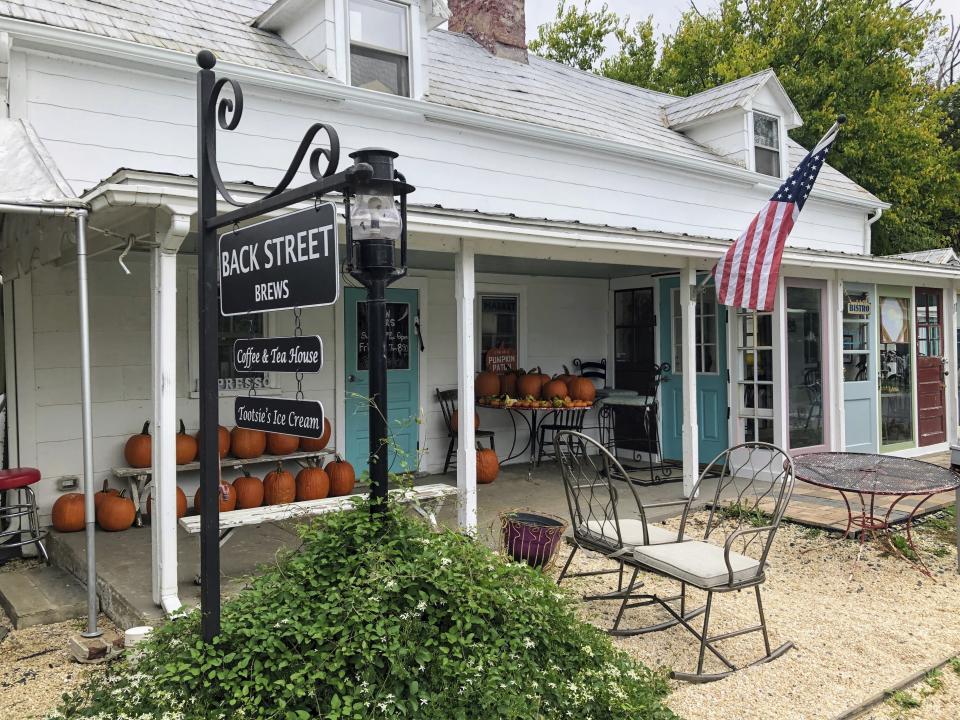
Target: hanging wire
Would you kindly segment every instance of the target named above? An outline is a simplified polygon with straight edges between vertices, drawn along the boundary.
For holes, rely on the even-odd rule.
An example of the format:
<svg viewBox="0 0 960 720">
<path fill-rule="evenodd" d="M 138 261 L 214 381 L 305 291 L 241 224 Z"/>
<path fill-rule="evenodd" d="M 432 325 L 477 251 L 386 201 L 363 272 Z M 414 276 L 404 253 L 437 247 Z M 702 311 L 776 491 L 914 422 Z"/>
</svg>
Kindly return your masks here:
<svg viewBox="0 0 960 720">
<path fill-rule="evenodd" d="M 294 307 L 294 314 L 295 323 L 294 336 L 296 337 L 302 337 L 302 307 Z M 297 384 L 296 399 L 301 401 L 304 397 L 302 389 L 303 372 L 299 371 L 295 374 Z"/>
</svg>

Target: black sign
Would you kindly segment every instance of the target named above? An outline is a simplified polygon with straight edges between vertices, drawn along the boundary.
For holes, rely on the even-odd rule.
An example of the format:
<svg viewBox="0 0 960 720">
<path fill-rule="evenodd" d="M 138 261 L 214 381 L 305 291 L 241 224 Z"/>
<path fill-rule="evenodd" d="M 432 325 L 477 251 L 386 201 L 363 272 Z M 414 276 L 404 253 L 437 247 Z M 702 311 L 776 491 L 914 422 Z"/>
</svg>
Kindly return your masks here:
<svg viewBox="0 0 960 720">
<path fill-rule="evenodd" d="M 332 305 L 338 298 L 339 273 L 336 214 L 333 203 L 323 203 L 318 206 L 222 234 L 219 238 L 218 268 L 221 287 L 220 300 L 222 314 L 226 316 L 312 306 Z"/>
<path fill-rule="evenodd" d="M 385 306 L 386 324 L 386 358 L 388 370 L 404 370 L 410 368 L 410 348 L 409 341 L 410 319 L 410 306 L 406 303 L 387 302 Z M 369 368 L 369 341 L 367 329 L 367 312 L 366 303 L 360 301 L 357 305 L 357 369 L 366 372 Z"/>
<path fill-rule="evenodd" d="M 311 438 L 321 438 L 324 432 L 324 410 L 320 401 L 252 396 L 240 396 L 235 399 L 235 425 L 244 428 Z"/>
<path fill-rule="evenodd" d="M 323 366 L 323 345 L 320 336 L 296 336 L 292 337 L 278 337 L 239 339 L 234 342 L 233 359 L 234 367 L 237 373 L 287 372 L 318 373 Z"/>
</svg>

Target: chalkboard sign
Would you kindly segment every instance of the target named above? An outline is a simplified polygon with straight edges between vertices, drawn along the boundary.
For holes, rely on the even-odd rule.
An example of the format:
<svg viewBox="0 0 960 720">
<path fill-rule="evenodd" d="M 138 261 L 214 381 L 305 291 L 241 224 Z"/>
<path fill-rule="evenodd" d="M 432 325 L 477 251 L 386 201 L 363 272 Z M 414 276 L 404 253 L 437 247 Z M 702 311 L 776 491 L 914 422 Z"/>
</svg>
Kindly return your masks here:
<svg viewBox="0 0 960 720">
<path fill-rule="evenodd" d="M 386 305 L 386 358 L 388 370 L 405 370 L 410 368 L 410 346 L 409 342 L 410 322 L 410 307 L 408 303 L 388 303 Z M 367 304 L 361 301 L 357 306 L 357 370 L 362 371 L 369 370 L 369 339 L 367 329 Z"/>
</svg>

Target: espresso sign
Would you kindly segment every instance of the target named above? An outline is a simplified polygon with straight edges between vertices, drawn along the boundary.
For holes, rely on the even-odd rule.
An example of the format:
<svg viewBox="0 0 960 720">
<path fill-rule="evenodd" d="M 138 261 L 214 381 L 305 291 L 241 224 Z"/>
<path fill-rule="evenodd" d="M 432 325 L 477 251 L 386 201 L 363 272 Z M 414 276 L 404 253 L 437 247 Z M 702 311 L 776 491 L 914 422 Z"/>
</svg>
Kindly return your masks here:
<svg viewBox="0 0 960 720">
<path fill-rule="evenodd" d="M 235 230 L 219 237 L 219 270 L 221 315 L 228 316 L 302 307 L 332 305 L 338 298 L 339 273 L 336 215 L 333 203 L 324 203 L 311 208 Z"/>
<path fill-rule="evenodd" d="M 318 373 L 323 366 L 323 348 L 322 339 L 318 336 L 295 336 L 293 337 L 279 337 L 239 339 L 234 342 L 233 363 L 235 370 L 239 373 L 284 372 L 295 373 Z"/>
<path fill-rule="evenodd" d="M 324 411 L 321 402 L 313 400 L 300 400 L 252 396 L 240 396 L 235 399 L 235 424 L 239 427 L 267 432 L 280 433 L 311 438 L 320 438 L 324 433 Z"/>
</svg>

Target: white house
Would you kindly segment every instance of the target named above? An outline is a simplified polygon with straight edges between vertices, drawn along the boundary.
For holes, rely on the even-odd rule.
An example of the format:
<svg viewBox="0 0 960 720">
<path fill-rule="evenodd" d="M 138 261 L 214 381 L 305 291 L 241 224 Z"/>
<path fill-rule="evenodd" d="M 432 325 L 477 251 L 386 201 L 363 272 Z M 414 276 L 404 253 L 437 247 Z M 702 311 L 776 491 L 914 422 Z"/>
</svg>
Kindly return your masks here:
<svg viewBox="0 0 960 720">
<path fill-rule="evenodd" d="M 773 313 L 728 313 L 694 288 L 806 151 L 787 137 L 803 121 L 771 70 L 685 99 L 615 82 L 535 57 L 525 49 L 523 0 L 398 0 L 257 0 L 175 3 L 158 0 L 10 0 L 0 5 L 0 87 L 12 144 L 26 142 L 89 208 L 95 482 L 111 479 L 126 439 L 148 419 L 163 429 L 154 451 L 154 481 L 171 490 L 176 481 L 191 495 L 197 478 L 175 472 L 172 428 L 181 417 L 192 432 L 197 427 L 195 52 L 206 47 L 217 55 L 217 74 L 241 82 L 246 105 L 237 130 L 218 133 L 219 166 L 233 193 L 248 202 L 278 182 L 308 125 L 321 120 L 336 127 L 345 153 L 369 145 L 398 151 L 397 166 L 417 189 L 409 199 L 410 273 L 390 294 L 405 314 L 406 345 L 390 375 L 395 412 L 425 417 L 400 438 L 427 473 L 443 467 L 447 438 L 434 390 L 459 386 L 463 410 L 471 408 L 473 377 L 491 346 L 514 344 L 520 366 L 557 373 L 577 359 L 606 362 L 608 386 L 643 386 L 655 363 L 671 363 L 661 395 L 660 435 L 665 456 L 681 460 L 689 484 L 701 462 L 735 441 L 765 439 L 796 452 L 844 449 L 919 454 L 946 448 L 957 437 L 956 306 L 960 266 L 928 256 L 915 259 L 870 256 L 871 225 L 888 205 L 827 165 L 789 240 Z M 0 240 L 8 463 L 41 468 L 41 515 L 82 469 L 74 225 L 63 218 L 5 215 Z M 303 310 L 303 330 L 323 336 L 328 355 L 322 372 L 304 379 L 305 394 L 323 401 L 334 424 L 337 449 L 356 457 L 367 419 L 350 410 L 350 393 L 363 385 L 357 349 L 357 303 L 363 297 L 346 275 L 336 306 Z M 221 417 L 230 425 L 234 395 L 251 391 L 293 396 L 294 378 L 282 375 L 243 379 L 233 372 L 226 349 L 221 367 Z M 237 336 L 291 334 L 292 311 L 222 320 L 223 348 Z M 460 453 L 461 520 L 475 522 L 471 453 Z M 481 410 L 482 427 L 510 433 L 504 412 Z M 175 592 L 175 570 L 156 577 L 155 598 Z M 469 422 L 461 446 L 473 447 Z M 311 179 L 304 166 L 295 183 Z"/>
</svg>

